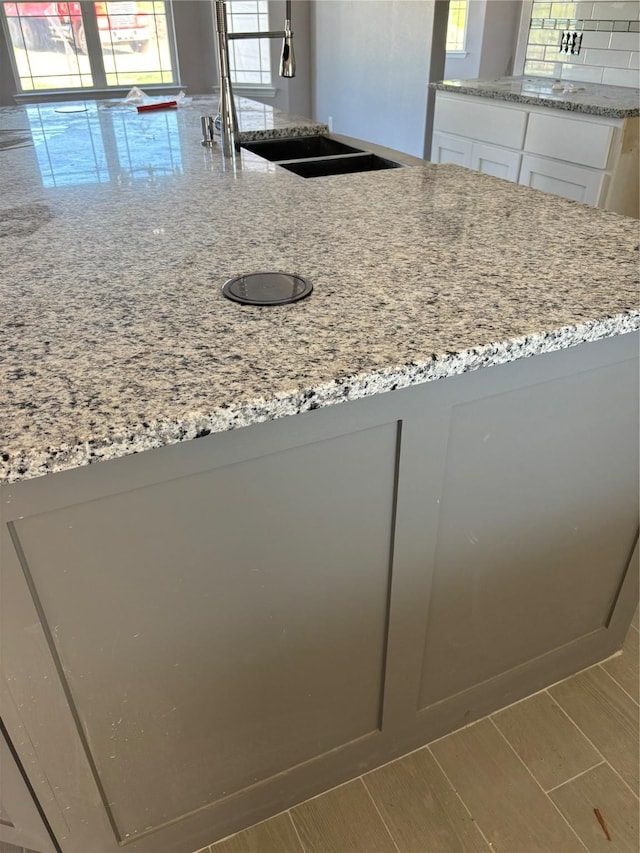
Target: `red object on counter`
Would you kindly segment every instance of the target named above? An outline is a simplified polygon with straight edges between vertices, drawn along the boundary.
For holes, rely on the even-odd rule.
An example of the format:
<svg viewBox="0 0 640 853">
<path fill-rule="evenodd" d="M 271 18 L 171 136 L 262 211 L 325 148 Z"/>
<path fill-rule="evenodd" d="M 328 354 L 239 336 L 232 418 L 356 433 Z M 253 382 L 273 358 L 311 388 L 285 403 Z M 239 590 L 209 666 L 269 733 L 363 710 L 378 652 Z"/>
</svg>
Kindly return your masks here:
<svg viewBox="0 0 640 853">
<path fill-rule="evenodd" d="M 176 99 L 171 101 L 161 102 L 141 105 L 137 106 L 137 111 L 141 112 L 160 109 L 173 108 L 177 108 L 177 103 Z"/>
</svg>

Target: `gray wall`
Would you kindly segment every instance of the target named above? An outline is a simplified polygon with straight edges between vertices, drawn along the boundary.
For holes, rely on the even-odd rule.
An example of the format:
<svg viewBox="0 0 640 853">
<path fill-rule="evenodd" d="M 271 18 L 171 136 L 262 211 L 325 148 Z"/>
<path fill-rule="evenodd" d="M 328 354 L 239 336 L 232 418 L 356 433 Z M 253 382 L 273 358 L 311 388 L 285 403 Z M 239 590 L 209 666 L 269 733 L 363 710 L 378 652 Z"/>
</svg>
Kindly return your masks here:
<svg viewBox="0 0 640 853">
<path fill-rule="evenodd" d="M 211 94 L 217 81 L 216 62 L 214 39 L 214 24 L 212 4 L 201 2 L 201 0 L 181 0 L 173 6 L 174 25 L 177 39 L 190 45 L 191 49 L 180 61 L 180 80 L 189 95 L 202 94 Z"/>
<path fill-rule="evenodd" d="M 8 44 L 6 33 L 4 27 L 0 24 L 0 106 L 5 105 L 14 105 L 15 103 L 13 96 L 15 88 Z"/>
<path fill-rule="evenodd" d="M 442 78 L 444 70 L 444 36 L 448 3 L 434 0 L 315 0 L 312 6 L 311 25 L 312 51 L 312 102 L 314 118 L 325 122 L 332 116 L 333 131 L 424 157 L 426 138 L 430 142 L 428 81 Z"/>
<path fill-rule="evenodd" d="M 491 77 L 511 74 L 513 70 L 518 30 L 522 5 L 521 0 L 487 0 L 482 51 L 477 77 Z"/>
<path fill-rule="evenodd" d="M 522 4 L 521 0 L 470 0 L 466 48 L 466 56 L 447 55 L 444 77 L 449 78 L 462 78 L 491 77 L 512 74 Z"/>
</svg>

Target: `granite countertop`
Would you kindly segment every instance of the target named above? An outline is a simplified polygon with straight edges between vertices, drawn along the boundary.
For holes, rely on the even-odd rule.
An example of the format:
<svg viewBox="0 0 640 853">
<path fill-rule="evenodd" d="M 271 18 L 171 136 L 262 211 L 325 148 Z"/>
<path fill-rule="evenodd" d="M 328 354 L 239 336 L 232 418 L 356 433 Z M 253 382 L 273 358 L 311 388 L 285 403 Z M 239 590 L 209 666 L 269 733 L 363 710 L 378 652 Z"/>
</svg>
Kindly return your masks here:
<svg viewBox="0 0 640 853">
<path fill-rule="evenodd" d="M 0 109 L 0 482 L 13 482 L 436 379 L 638 329 L 638 222 L 451 165 L 420 162 L 408 168 L 306 180 L 245 152 L 234 170 L 218 151 L 200 145 L 200 115 L 212 111 L 213 104 L 195 103 L 177 110 L 140 113 L 118 106 L 39 105 Z M 275 307 L 241 306 L 222 297 L 221 286 L 230 276 L 266 269 L 295 272 L 312 280 L 313 294 L 299 303 Z M 262 107 L 246 107 L 244 133 L 285 134 L 310 132 L 314 123 L 287 120 Z"/>
<path fill-rule="evenodd" d="M 491 79 L 451 79 L 431 84 L 432 88 L 444 91 L 565 110 L 614 118 L 626 118 L 640 115 L 640 90 L 635 88 L 614 86 L 584 82 L 560 81 L 565 89 L 575 87 L 576 91 L 553 91 L 552 87 L 556 81 L 550 78 L 532 77 L 502 77 Z"/>
</svg>

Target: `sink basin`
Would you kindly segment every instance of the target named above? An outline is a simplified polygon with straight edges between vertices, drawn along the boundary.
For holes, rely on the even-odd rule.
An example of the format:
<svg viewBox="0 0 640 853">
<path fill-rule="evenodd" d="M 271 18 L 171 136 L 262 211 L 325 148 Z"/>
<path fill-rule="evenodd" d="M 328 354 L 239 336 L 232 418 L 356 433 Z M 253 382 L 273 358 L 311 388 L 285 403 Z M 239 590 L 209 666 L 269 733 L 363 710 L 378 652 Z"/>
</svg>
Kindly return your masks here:
<svg viewBox="0 0 640 853">
<path fill-rule="evenodd" d="M 319 135 L 254 141 L 242 144 L 241 148 L 256 154 L 272 162 L 339 155 L 358 152 L 362 150 L 324 136 Z"/>
<path fill-rule="evenodd" d="M 395 162 L 371 153 L 363 153 L 349 156 L 327 158 L 314 160 L 310 159 L 278 163 L 282 168 L 291 171 L 304 178 L 309 178 L 334 175 L 383 170 L 401 167 L 401 164 Z"/>
</svg>

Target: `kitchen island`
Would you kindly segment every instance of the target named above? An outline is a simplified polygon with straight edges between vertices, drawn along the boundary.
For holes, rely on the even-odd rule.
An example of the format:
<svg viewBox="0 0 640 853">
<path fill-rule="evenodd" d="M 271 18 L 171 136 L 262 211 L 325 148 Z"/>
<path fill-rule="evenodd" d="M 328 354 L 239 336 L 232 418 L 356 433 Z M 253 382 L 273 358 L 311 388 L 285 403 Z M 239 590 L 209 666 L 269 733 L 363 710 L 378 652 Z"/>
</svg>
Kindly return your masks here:
<svg viewBox="0 0 640 853">
<path fill-rule="evenodd" d="M 306 180 L 244 151 L 233 165 L 200 144 L 200 118 L 212 105 L 194 103 L 175 112 L 136 114 L 118 106 L 59 113 L 53 105 L 0 111 L 1 138 L 14 140 L 1 151 L 2 361 L 2 719 L 62 851 L 188 851 L 343 781 L 611 654 L 620 646 L 637 601 L 637 429 L 638 233 L 635 221 L 462 169 L 399 158 L 407 168 Z M 287 270 L 310 279 L 314 292 L 300 303 L 273 307 L 242 306 L 225 299 L 220 288 L 229 277 L 261 269 Z M 271 120 L 266 135 L 313 132 L 313 123 Z"/>
</svg>

